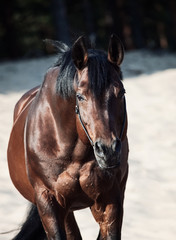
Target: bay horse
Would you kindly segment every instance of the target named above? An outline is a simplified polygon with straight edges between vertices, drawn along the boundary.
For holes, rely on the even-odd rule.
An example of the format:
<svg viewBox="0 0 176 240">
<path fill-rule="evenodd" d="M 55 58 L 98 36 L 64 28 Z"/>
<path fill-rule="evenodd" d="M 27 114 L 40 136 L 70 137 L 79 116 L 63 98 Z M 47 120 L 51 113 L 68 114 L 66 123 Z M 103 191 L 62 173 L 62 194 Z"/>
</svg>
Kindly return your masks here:
<svg viewBox="0 0 176 240">
<path fill-rule="evenodd" d="M 88 42 L 84 36 L 77 39 L 71 48 L 62 43 L 57 42 L 58 54 L 58 62 L 46 72 L 43 84 L 25 93 L 15 106 L 14 115 L 14 122 L 10 137 L 8 148 L 8 163 L 10 175 L 13 183 L 19 192 L 32 203 L 31 210 L 27 219 L 21 230 L 14 239 L 33 240 L 47 239 L 52 240 L 78 240 L 82 238 L 74 216 L 74 211 L 89 207 L 100 228 L 99 234 L 97 239 L 120 240 L 123 214 L 123 204 L 125 187 L 128 174 L 128 161 L 127 118 L 125 99 L 125 91 L 122 81 L 121 65 L 124 55 L 122 43 L 116 35 L 112 35 L 109 42 L 108 53 L 90 48 Z"/>
</svg>

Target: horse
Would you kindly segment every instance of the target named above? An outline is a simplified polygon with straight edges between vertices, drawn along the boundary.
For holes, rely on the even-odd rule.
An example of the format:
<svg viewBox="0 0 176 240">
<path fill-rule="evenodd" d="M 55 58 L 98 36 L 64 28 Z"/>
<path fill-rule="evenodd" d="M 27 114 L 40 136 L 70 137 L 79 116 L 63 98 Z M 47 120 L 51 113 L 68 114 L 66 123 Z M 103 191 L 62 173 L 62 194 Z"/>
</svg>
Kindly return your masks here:
<svg viewBox="0 0 176 240">
<path fill-rule="evenodd" d="M 100 228 L 97 239 L 120 240 L 123 215 L 123 205 L 125 188 L 128 175 L 128 162 L 127 115 L 124 86 L 122 80 L 122 74 L 120 66 L 124 57 L 124 48 L 119 38 L 115 35 L 111 35 L 107 53 L 103 51 L 92 48 L 85 36 L 79 37 L 70 48 L 63 43 L 57 41 L 55 45 L 58 50 L 58 60 L 46 73 L 42 84 L 26 92 L 17 103 L 14 112 L 14 121 L 8 145 L 8 163 L 10 176 L 15 187 L 32 205 L 28 217 L 21 230 L 14 239 L 19 240 L 35 239 L 62 240 L 78 240 L 82 239 L 80 231 L 74 216 L 74 211 L 89 207 Z"/>
</svg>

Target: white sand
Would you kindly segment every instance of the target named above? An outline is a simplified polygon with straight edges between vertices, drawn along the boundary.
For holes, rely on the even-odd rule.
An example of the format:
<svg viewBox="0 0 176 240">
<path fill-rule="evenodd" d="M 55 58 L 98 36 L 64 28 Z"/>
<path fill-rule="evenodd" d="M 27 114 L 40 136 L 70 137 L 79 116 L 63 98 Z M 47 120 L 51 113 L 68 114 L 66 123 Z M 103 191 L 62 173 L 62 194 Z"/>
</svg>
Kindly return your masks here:
<svg viewBox="0 0 176 240">
<path fill-rule="evenodd" d="M 176 128 L 176 55 L 165 54 L 159 55 L 152 55 L 151 53 L 143 51 L 134 51 L 136 52 L 127 53 L 123 65 L 124 78 L 125 78 L 124 84 L 126 89 L 127 104 L 129 119 L 129 127 L 130 155 L 129 159 L 130 167 L 130 173 L 127 186 L 125 202 L 125 212 L 123 228 L 123 240 L 175 240 L 176 232 Z M 12 119 L 13 109 L 16 102 L 25 91 L 41 83 L 44 75 L 47 69 L 53 62 L 55 58 L 49 58 L 26 61 L 12 62 L 0 64 L 0 170 L 0 232 L 16 229 L 25 217 L 28 202 L 19 194 L 12 184 L 8 172 L 6 157 L 6 152 L 8 140 L 12 124 Z M 78 221 L 82 231 L 83 239 L 92 240 L 96 239 L 98 232 L 97 226 L 88 210 L 78 211 Z M 15 232 L 3 235 L 0 235 L 0 240 L 10 240 Z"/>
</svg>

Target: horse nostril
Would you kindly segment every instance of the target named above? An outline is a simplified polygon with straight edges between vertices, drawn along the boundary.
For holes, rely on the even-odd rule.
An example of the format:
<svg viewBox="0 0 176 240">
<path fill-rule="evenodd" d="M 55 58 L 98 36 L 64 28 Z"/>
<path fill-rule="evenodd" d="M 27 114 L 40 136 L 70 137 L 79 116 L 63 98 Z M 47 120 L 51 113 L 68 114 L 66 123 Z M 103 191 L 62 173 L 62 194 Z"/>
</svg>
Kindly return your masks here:
<svg viewBox="0 0 176 240">
<path fill-rule="evenodd" d="M 96 141 L 94 147 L 95 152 L 99 155 L 103 155 L 102 156 L 104 155 L 106 151 L 105 147 L 100 141 Z"/>
<path fill-rule="evenodd" d="M 96 141 L 94 145 L 95 150 L 98 154 L 99 153 L 101 152 L 101 143 L 98 141 Z"/>
</svg>

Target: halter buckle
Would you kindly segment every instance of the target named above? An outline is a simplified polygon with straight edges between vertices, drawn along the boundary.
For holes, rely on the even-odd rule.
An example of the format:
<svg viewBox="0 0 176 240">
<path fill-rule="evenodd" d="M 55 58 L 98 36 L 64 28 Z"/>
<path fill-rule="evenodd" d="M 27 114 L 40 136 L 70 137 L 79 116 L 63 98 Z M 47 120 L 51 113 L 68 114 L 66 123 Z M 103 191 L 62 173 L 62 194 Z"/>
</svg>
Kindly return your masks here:
<svg viewBox="0 0 176 240">
<path fill-rule="evenodd" d="M 77 105 L 75 107 L 75 113 L 78 114 L 79 114 L 79 109 Z"/>
</svg>

